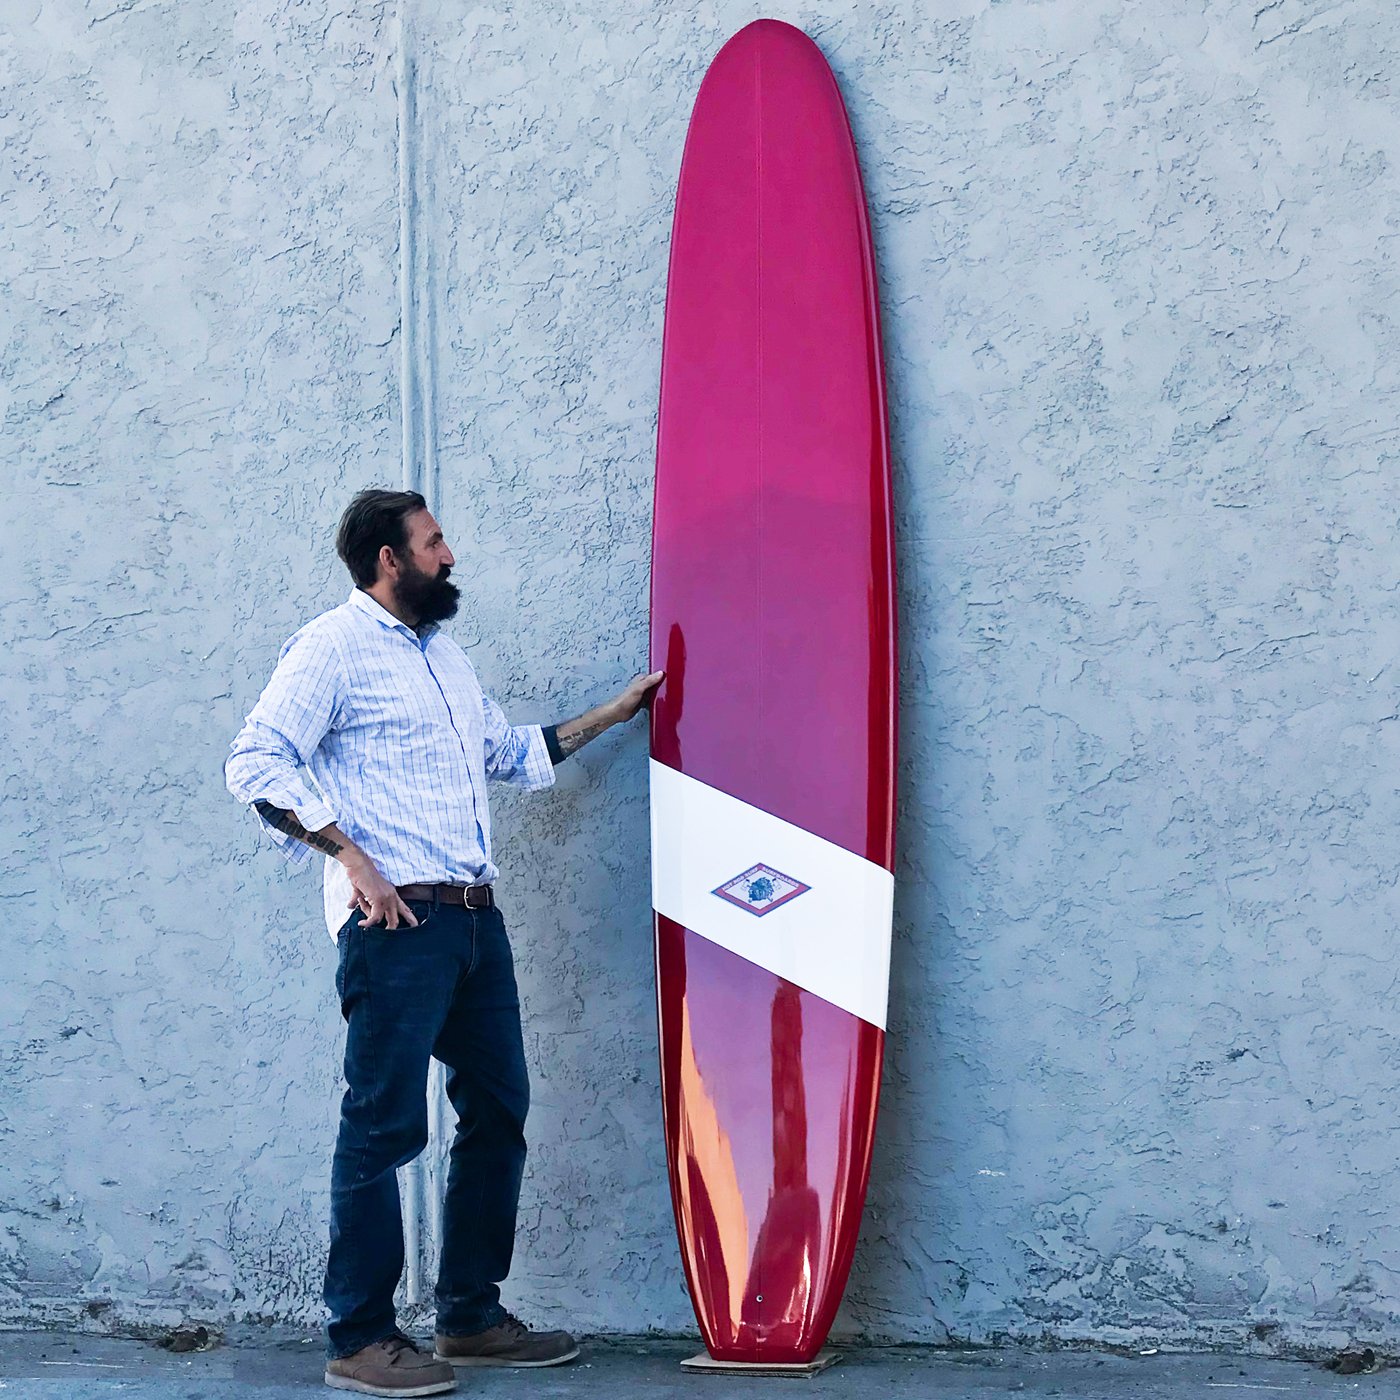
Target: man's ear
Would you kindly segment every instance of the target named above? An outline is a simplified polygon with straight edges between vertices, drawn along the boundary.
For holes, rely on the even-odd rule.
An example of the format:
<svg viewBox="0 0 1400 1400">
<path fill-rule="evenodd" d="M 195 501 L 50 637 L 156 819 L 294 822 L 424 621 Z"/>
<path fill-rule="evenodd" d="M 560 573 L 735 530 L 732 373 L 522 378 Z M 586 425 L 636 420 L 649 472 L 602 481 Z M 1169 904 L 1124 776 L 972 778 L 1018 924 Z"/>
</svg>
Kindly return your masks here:
<svg viewBox="0 0 1400 1400">
<path fill-rule="evenodd" d="M 386 544 L 381 546 L 378 557 L 378 561 L 381 578 L 392 578 L 398 571 L 398 561 L 391 546 Z"/>
</svg>

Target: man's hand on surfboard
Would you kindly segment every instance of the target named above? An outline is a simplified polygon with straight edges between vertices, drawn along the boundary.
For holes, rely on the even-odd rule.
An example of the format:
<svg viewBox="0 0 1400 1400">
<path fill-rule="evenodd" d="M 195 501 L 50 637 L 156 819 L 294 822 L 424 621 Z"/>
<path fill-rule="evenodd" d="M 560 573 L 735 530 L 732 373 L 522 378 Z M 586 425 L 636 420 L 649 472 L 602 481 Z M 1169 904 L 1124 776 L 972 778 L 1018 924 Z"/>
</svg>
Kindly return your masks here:
<svg viewBox="0 0 1400 1400">
<path fill-rule="evenodd" d="M 664 678 L 665 670 L 636 676 L 613 701 L 619 722 L 626 722 L 631 720 L 647 702 L 651 694 Z"/>
<path fill-rule="evenodd" d="M 664 678 L 664 670 L 635 677 L 621 692 L 611 700 L 566 723 L 557 726 L 555 733 L 560 758 L 568 756 L 614 725 L 631 720 L 646 703 L 651 693 Z"/>
</svg>

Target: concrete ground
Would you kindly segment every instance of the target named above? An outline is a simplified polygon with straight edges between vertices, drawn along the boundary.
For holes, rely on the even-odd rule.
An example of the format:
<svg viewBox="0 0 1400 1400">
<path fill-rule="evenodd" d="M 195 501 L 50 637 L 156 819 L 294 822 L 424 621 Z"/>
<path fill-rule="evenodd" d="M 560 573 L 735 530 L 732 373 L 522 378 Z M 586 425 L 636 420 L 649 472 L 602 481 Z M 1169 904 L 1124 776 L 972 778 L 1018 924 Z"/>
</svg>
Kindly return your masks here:
<svg viewBox="0 0 1400 1400">
<path fill-rule="evenodd" d="M 1400 1369 L 1346 1376 L 1309 1363 L 1197 1354 L 1116 1355 L 998 1350 L 961 1351 L 902 1348 L 852 1350 L 834 1367 L 814 1377 L 777 1379 L 686 1374 L 678 1366 L 695 1348 L 682 1342 L 585 1342 L 582 1359 L 567 1367 L 531 1372 L 492 1370 L 464 1373 L 456 1394 L 534 1400 L 651 1400 L 677 1396 L 695 1400 L 748 1400 L 752 1397 L 808 1396 L 813 1400 L 989 1400 L 993 1397 L 1061 1397 L 1065 1400 L 1197 1400 L 1216 1395 L 1231 1400 L 1285 1393 L 1305 1397 L 1400 1396 Z M 271 1340 L 251 1337 L 201 1352 L 174 1355 L 147 1342 L 47 1333 L 0 1333 L 0 1391 L 28 1400 L 214 1400 L 249 1395 L 265 1400 L 322 1395 L 320 1338 Z"/>
</svg>

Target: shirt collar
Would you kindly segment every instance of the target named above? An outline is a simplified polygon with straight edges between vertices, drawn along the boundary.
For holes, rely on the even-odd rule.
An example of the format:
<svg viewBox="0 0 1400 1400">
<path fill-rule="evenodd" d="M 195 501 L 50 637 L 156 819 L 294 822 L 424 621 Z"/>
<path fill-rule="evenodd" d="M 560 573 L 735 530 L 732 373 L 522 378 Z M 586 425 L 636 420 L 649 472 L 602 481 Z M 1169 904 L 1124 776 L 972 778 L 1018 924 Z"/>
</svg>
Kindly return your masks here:
<svg viewBox="0 0 1400 1400">
<path fill-rule="evenodd" d="M 439 629 L 439 624 L 430 624 L 419 633 L 391 613 L 369 594 L 358 586 L 353 588 L 348 601 L 349 605 L 357 608 L 382 625 L 399 632 L 414 641 L 415 645 L 424 645 Z"/>
</svg>

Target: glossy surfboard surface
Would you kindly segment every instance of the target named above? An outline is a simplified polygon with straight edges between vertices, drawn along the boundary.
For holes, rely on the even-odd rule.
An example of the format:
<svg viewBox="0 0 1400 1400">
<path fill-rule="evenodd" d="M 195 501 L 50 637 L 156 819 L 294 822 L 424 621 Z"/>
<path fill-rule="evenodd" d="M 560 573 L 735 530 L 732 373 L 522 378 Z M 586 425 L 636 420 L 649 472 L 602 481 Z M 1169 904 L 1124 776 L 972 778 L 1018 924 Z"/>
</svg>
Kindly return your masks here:
<svg viewBox="0 0 1400 1400">
<path fill-rule="evenodd" d="M 891 929 L 896 666 L 890 473 L 874 259 L 856 153 L 838 87 L 817 45 L 792 26 L 763 20 L 740 31 L 718 54 L 700 87 L 686 141 L 673 226 L 661 385 L 652 570 L 651 664 L 668 672 L 653 704 L 651 777 L 653 884 L 664 1119 L 672 1193 L 684 1268 L 705 1344 L 719 1361 L 805 1363 L 819 1353 L 841 1299 L 857 1237 L 869 1171 L 882 1059 Z"/>
</svg>

